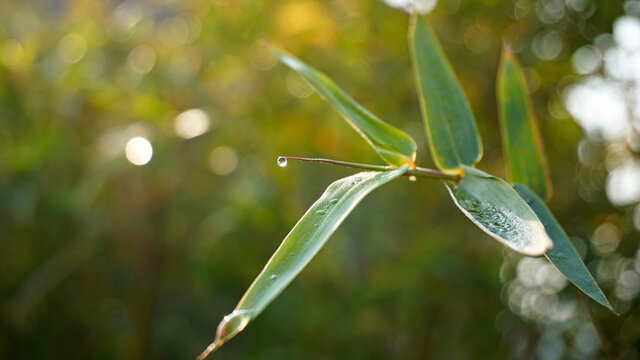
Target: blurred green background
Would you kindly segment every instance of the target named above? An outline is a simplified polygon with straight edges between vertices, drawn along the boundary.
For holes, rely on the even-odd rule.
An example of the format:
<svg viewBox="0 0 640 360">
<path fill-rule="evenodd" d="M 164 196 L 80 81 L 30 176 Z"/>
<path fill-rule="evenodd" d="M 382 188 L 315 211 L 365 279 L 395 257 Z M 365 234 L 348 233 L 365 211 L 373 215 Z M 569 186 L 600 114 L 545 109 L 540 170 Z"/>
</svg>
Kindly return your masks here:
<svg viewBox="0 0 640 360">
<path fill-rule="evenodd" d="M 377 156 L 357 134 L 295 74 L 274 61 L 261 39 L 280 45 L 325 72 L 375 114 L 412 135 L 419 144 L 417 164 L 431 168 L 406 45 L 407 14 L 380 1 L 151 0 L 125 1 L 56 0 L 10 1 L 0 2 L 0 359 L 84 358 L 99 359 L 194 358 L 211 341 L 220 318 L 231 310 L 295 222 L 332 181 L 355 171 L 332 166 L 292 163 L 284 169 L 275 166 L 278 155 L 321 157 L 378 164 Z M 612 156 L 623 151 L 628 161 L 639 157 L 628 137 L 587 137 L 565 109 L 566 90 L 587 76 L 609 76 L 600 54 L 595 67 L 586 69 L 577 50 L 595 52 L 620 40 L 611 34 L 616 19 L 640 15 L 638 1 L 572 0 L 441 0 L 429 16 L 469 97 L 483 136 L 485 154 L 479 168 L 504 177 L 494 87 L 502 41 L 513 47 L 526 69 L 546 147 L 555 191 L 550 205 L 621 315 L 617 317 L 587 299 L 601 336 L 580 306 L 571 285 L 559 278 L 543 259 L 521 259 L 476 229 L 456 208 L 440 182 L 401 179 L 381 188 L 363 201 L 314 260 L 265 312 L 211 358 L 225 359 L 397 359 L 576 358 L 639 358 L 640 308 L 636 296 L 640 290 L 640 255 L 636 258 L 640 212 L 635 200 L 611 205 L 607 180 Z M 640 173 L 632 173 L 631 184 L 640 183 Z M 638 114 L 627 119 L 637 127 Z"/>
</svg>

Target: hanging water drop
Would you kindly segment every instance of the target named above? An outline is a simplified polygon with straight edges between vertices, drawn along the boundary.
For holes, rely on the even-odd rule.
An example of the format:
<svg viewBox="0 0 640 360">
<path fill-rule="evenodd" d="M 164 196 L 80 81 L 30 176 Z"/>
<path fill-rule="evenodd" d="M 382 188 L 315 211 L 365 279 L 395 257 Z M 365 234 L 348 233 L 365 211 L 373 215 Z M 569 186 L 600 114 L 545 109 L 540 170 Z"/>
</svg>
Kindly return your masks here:
<svg viewBox="0 0 640 360">
<path fill-rule="evenodd" d="M 282 157 L 278 157 L 277 161 L 277 165 L 280 167 L 286 167 L 287 165 L 287 158 L 280 156 Z"/>
<path fill-rule="evenodd" d="M 416 176 L 412 176 L 414 175 L 410 176 L 409 179 L 408 177 L 409 181 L 414 182 L 417 180 Z"/>
</svg>

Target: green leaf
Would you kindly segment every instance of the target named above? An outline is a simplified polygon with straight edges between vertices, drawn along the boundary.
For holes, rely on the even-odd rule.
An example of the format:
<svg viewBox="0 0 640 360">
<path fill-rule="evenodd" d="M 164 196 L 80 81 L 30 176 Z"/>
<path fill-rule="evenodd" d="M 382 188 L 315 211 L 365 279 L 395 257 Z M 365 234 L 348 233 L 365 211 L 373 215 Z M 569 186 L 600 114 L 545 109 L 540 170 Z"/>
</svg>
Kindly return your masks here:
<svg viewBox="0 0 640 360">
<path fill-rule="evenodd" d="M 544 227 L 534 212 L 512 187 L 503 180 L 472 167 L 463 166 L 465 175 L 458 185 L 446 183 L 449 190 L 455 202 L 465 215 L 471 219 L 479 228 L 511 249 L 528 256 L 540 256 L 552 247 L 552 242 L 545 231 Z"/>
<path fill-rule="evenodd" d="M 553 241 L 553 247 L 550 251 L 546 253 L 546 257 L 578 288 L 594 300 L 614 312 L 615 311 L 584 264 L 582 260 L 564 231 L 542 200 L 532 190 L 525 186 L 520 184 L 516 184 L 512 186 L 520 196 L 524 199 L 537 215 L 540 220 L 543 224 L 546 231 Z"/>
<path fill-rule="evenodd" d="M 408 170 L 408 165 L 404 165 L 400 168 L 383 172 L 362 172 L 352 176 L 338 180 L 330 185 L 324 193 L 310 208 L 302 217 L 287 236 L 262 271 L 254 281 L 244 295 L 233 312 L 225 317 L 218 327 L 216 340 L 210 346 L 210 351 L 218 347 L 244 329 L 248 322 L 258 316 L 261 312 L 294 278 L 309 262 L 317 253 L 336 229 L 361 200 L 373 190 L 390 181 L 400 176 Z"/>
<path fill-rule="evenodd" d="M 521 183 L 532 189 L 543 199 L 549 199 L 552 191 L 543 146 L 536 119 L 527 90 L 525 77 L 520 65 L 514 56 L 506 48 L 503 52 L 497 80 L 497 91 L 503 148 L 507 166 L 508 180 L 512 183 Z"/>
<path fill-rule="evenodd" d="M 417 146 L 415 142 L 409 135 L 381 120 L 363 107 L 354 100 L 340 88 L 328 76 L 306 64 L 283 50 L 272 47 L 274 54 L 285 64 L 305 78 L 316 91 L 370 144 L 384 161 L 390 165 L 397 166 L 409 164 L 411 168 L 415 167 L 414 163 Z"/>
<path fill-rule="evenodd" d="M 442 172 L 459 173 L 462 165 L 472 165 L 478 162 L 482 156 L 482 145 L 473 114 L 465 95 L 433 31 L 422 17 L 413 13 L 409 30 L 409 41 L 416 84 L 427 136 L 429 140 L 430 151 L 435 164 Z"/>
</svg>

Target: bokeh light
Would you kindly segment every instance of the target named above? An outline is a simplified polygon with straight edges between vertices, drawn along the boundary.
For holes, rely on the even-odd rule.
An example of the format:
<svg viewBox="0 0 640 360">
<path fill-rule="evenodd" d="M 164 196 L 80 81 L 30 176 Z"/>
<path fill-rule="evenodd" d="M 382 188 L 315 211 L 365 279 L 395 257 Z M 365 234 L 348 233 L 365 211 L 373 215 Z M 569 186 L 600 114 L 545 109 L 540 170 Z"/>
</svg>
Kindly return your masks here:
<svg viewBox="0 0 640 360">
<path fill-rule="evenodd" d="M 298 98 L 305 98 L 311 96 L 315 91 L 311 86 L 306 79 L 305 79 L 295 71 L 289 71 L 286 77 L 286 86 L 288 91 L 294 96 Z"/>
<path fill-rule="evenodd" d="M 209 158 L 210 160 L 210 167 L 213 172 L 218 175 L 227 175 L 231 173 L 236 169 L 238 162 L 238 155 L 232 148 L 224 146 L 219 146 L 214 149 L 211 153 Z"/>
<path fill-rule="evenodd" d="M 156 62 L 157 57 L 155 51 L 151 46 L 142 44 L 135 47 L 129 54 L 127 58 L 127 63 L 130 68 L 135 72 L 141 74 L 145 74 L 152 70 Z"/>
<path fill-rule="evenodd" d="M 200 109 L 190 109 L 179 114 L 174 121 L 174 132 L 180 137 L 186 139 L 194 138 L 203 134 L 210 129 L 211 122 L 207 113 Z"/>
<path fill-rule="evenodd" d="M 151 143 L 146 139 L 142 137 L 134 137 L 129 140 L 126 144 L 125 150 L 125 154 L 128 161 L 135 165 L 139 166 L 147 164 L 151 160 L 153 153 L 153 149 Z"/>
<path fill-rule="evenodd" d="M 85 55 L 87 50 L 87 46 L 85 38 L 78 34 L 73 33 L 65 35 L 58 43 L 57 48 L 58 56 L 63 63 L 70 64 L 74 64 L 80 61 Z"/>
</svg>

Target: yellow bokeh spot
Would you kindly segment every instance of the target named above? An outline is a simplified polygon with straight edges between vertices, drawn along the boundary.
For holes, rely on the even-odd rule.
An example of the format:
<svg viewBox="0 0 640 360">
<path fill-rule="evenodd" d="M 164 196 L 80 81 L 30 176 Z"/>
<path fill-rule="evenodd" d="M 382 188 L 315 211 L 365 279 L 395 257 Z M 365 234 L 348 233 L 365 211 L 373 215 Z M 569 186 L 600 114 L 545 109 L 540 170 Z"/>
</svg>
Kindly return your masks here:
<svg viewBox="0 0 640 360">
<path fill-rule="evenodd" d="M 328 15 L 324 6 L 315 1 L 300 1 L 286 3 L 279 7 L 275 14 L 275 25 L 278 32 L 284 36 L 303 35 L 310 35 L 309 40 L 317 45 L 328 45 L 334 37 L 336 30 L 336 24 Z"/>
</svg>

